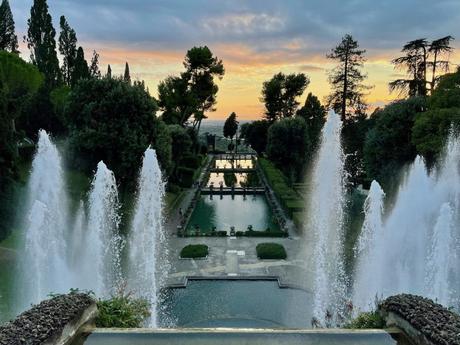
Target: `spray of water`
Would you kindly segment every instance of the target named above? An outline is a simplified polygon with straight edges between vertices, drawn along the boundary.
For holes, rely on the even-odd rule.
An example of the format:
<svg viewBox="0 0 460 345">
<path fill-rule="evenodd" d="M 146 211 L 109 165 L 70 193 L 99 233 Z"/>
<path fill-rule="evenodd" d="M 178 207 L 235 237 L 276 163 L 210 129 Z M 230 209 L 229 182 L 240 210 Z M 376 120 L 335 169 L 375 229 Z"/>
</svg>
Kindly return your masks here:
<svg viewBox="0 0 460 345">
<path fill-rule="evenodd" d="M 157 322 L 158 288 L 161 283 L 166 263 L 164 259 L 158 261 L 159 253 L 161 253 L 161 258 L 166 258 L 162 217 L 163 200 L 165 187 L 155 151 L 149 147 L 144 154 L 143 163 L 139 178 L 138 187 L 138 195 L 131 227 L 129 242 L 129 277 L 128 281 L 130 286 L 137 295 L 146 299 L 151 303 L 151 316 L 149 324 L 150 327 L 157 327 Z"/>
<path fill-rule="evenodd" d="M 458 137 L 451 135 L 444 155 L 444 159 L 436 171 L 428 173 L 421 158 L 417 158 L 410 168 L 405 179 L 399 189 L 396 201 L 390 213 L 386 215 L 383 227 L 376 219 L 382 204 L 375 195 L 368 196 L 372 199 L 365 210 L 367 223 L 363 229 L 362 240 L 359 245 L 361 249 L 358 254 L 358 266 L 356 272 L 354 290 L 354 304 L 360 309 L 369 309 L 371 297 L 384 297 L 399 293 L 413 293 L 433 298 L 445 305 L 458 305 L 456 290 L 460 283 L 459 275 L 454 263 L 460 252 L 458 224 L 460 217 L 459 213 L 460 181 L 460 142 Z"/>
<path fill-rule="evenodd" d="M 343 216 L 345 199 L 344 180 L 344 156 L 341 145 L 341 135 L 342 123 L 338 115 L 330 111 L 322 133 L 321 145 L 319 150 L 312 177 L 312 190 L 309 196 L 307 216 L 308 215 L 306 232 L 311 232 L 313 240 L 314 256 L 313 264 L 314 278 L 314 315 L 321 323 L 328 322 L 325 318 L 328 310 L 331 314 L 336 314 L 345 305 L 344 301 L 346 293 L 346 289 L 343 258 Z"/>
<path fill-rule="evenodd" d="M 67 201 L 65 190 L 61 158 L 57 149 L 46 132 L 41 130 L 39 134 L 38 148 L 32 163 L 32 169 L 28 188 L 29 192 L 27 218 L 25 226 L 25 244 L 21 266 L 24 293 L 23 302 L 28 303 L 36 303 L 44 298 L 51 292 L 62 292 L 68 290 L 71 275 L 66 258 L 66 236 L 65 232 L 68 226 L 67 219 Z"/>
<path fill-rule="evenodd" d="M 115 292 L 119 288 L 121 281 L 120 254 L 122 249 L 123 242 L 118 232 L 120 218 L 118 213 L 119 207 L 117 188 L 114 173 L 109 170 L 102 161 L 97 164 L 97 170 L 93 180 L 89 198 L 88 230 L 86 233 L 86 254 L 82 258 L 81 265 L 86 276 L 81 277 L 82 283 L 95 292 L 97 296 L 103 297 Z"/>
</svg>

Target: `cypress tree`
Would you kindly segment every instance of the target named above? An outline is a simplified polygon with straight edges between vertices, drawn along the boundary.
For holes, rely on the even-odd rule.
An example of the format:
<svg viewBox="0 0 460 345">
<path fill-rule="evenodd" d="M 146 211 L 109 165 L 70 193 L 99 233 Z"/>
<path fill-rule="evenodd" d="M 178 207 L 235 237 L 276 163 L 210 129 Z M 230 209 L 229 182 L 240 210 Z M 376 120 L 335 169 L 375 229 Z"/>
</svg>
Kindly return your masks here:
<svg viewBox="0 0 460 345">
<path fill-rule="evenodd" d="M 112 78 L 112 70 L 110 64 L 108 66 L 106 77 L 110 79 Z"/>
<path fill-rule="evenodd" d="M 8 0 L 3 0 L 0 6 L 0 49 L 9 51 L 14 53 L 18 53 L 18 42 L 17 37 L 15 33 L 15 25 L 10 7 Z"/>
<path fill-rule="evenodd" d="M 89 75 L 91 78 L 95 78 L 99 79 L 101 77 L 101 73 L 99 67 L 99 55 L 94 49 L 89 70 Z"/>
<path fill-rule="evenodd" d="M 31 51 L 31 60 L 45 76 L 46 84 L 52 87 L 58 85 L 60 81 L 60 73 L 59 62 L 57 57 L 55 36 L 56 32 L 52 24 L 52 19 L 49 13 L 46 0 L 35 0 L 30 12 L 31 14 L 28 20 L 28 31 L 26 39 L 28 47 Z"/>
<path fill-rule="evenodd" d="M 130 72 L 128 63 L 126 61 L 125 68 L 124 77 L 124 81 L 130 84 L 131 82 Z"/>
<path fill-rule="evenodd" d="M 89 70 L 87 62 L 84 57 L 84 52 L 82 47 L 79 47 L 77 51 L 77 52 L 75 60 L 75 65 L 72 76 L 72 85 L 75 85 L 78 80 L 83 79 L 88 79 L 89 77 Z"/>
<path fill-rule="evenodd" d="M 77 39 L 75 31 L 70 27 L 64 16 L 60 16 L 60 25 L 61 31 L 59 37 L 59 50 L 63 57 L 62 73 L 64 81 L 67 85 L 70 85 L 73 72 L 75 66 L 75 62 L 77 53 Z"/>
</svg>

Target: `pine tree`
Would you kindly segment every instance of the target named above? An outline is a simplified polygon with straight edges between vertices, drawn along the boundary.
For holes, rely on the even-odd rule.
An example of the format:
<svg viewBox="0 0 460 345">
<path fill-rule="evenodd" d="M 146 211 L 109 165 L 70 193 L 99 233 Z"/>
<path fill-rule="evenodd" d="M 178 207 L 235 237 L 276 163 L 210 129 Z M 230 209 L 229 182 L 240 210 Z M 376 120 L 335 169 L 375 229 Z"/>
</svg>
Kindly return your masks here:
<svg viewBox="0 0 460 345">
<path fill-rule="evenodd" d="M 332 92 L 327 98 L 327 107 L 333 109 L 340 114 L 343 122 L 349 115 L 349 107 L 355 110 L 362 107 L 364 93 L 363 91 L 369 88 L 362 84 L 363 80 L 367 77 L 361 70 L 365 61 L 364 55 L 366 51 L 359 49 L 359 44 L 352 36 L 347 34 L 342 39 L 341 43 L 336 47 L 332 51 L 327 57 L 338 61 L 339 65 L 329 73 L 329 83 L 331 84 Z"/>
<path fill-rule="evenodd" d="M 97 79 L 101 78 L 101 73 L 99 67 L 99 55 L 94 49 L 89 70 L 89 74 L 91 78 L 97 78 Z"/>
<path fill-rule="evenodd" d="M 79 47 L 77 51 L 75 62 L 75 66 L 73 72 L 71 80 L 72 85 L 75 85 L 79 80 L 84 79 L 88 79 L 90 75 L 88 66 L 87 62 L 84 57 L 84 52 L 82 47 Z"/>
<path fill-rule="evenodd" d="M 77 39 L 75 31 L 70 27 L 64 16 L 61 16 L 60 20 L 60 24 L 61 32 L 59 38 L 59 50 L 63 57 L 62 73 L 64 81 L 67 85 L 71 85 L 71 80 L 74 69 L 77 52 Z"/>
<path fill-rule="evenodd" d="M 130 71 L 128 63 L 126 61 L 125 68 L 124 77 L 124 81 L 130 84 L 131 82 Z"/>
<path fill-rule="evenodd" d="M 3 0 L 0 6 L 0 50 L 6 50 L 11 52 L 18 53 L 18 42 L 17 37 L 15 33 L 15 25 L 12 14 L 10 6 L 8 0 Z"/>
<path fill-rule="evenodd" d="M 28 20 L 28 31 L 26 39 L 28 47 L 31 51 L 31 60 L 45 76 L 46 84 L 49 86 L 56 86 L 60 81 L 60 73 L 59 62 L 57 57 L 55 36 L 56 32 L 52 24 L 52 19 L 49 13 L 46 0 L 35 0 L 30 12 L 31 14 Z"/>
<path fill-rule="evenodd" d="M 436 75 L 438 67 L 446 73 L 449 69 L 449 60 L 440 60 L 440 55 L 444 53 L 449 53 L 454 49 L 450 46 L 450 42 L 454 39 L 451 35 L 432 41 L 428 50 L 429 54 L 433 56 L 433 60 L 427 64 L 432 67 L 432 79 L 430 83 L 430 88 L 431 94 L 436 86 L 436 82 L 440 78 Z"/>
<path fill-rule="evenodd" d="M 107 70 L 107 72 L 106 77 L 110 79 L 112 78 L 112 70 L 110 65 L 109 63 Z"/>
</svg>

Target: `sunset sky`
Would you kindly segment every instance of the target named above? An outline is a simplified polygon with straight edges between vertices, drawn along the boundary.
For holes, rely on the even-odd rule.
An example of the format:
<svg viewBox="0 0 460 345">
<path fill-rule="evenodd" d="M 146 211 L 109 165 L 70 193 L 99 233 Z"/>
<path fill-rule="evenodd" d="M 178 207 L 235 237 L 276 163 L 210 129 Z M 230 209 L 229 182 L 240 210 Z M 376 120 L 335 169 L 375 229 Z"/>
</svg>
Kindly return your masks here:
<svg viewBox="0 0 460 345">
<path fill-rule="evenodd" d="M 324 56 L 348 33 L 352 34 L 367 51 L 365 69 L 368 74 L 367 84 L 374 86 L 366 100 L 374 107 L 384 104 L 397 97 L 388 93 L 388 82 L 402 76 L 400 71 L 395 71 L 390 63 L 391 59 L 398 56 L 401 46 L 407 41 L 418 38 L 436 39 L 450 34 L 458 39 L 453 44 L 456 50 L 449 59 L 456 64 L 460 63 L 460 0 L 304 0 L 246 0 L 48 0 L 56 30 L 59 34 L 59 16 L 64 14 L 75 31 L 89 61 L 93 48 L 100 53 L 101 70 L 105 73 L 107 64 L 111 64 L 114 73 L 122 74 L 125 61 L 129 61 L 132 79 L 146 80 L 152 95 L 156 96 L 158 82 L 169 75 L 176 74 L 183 70 L 182 61 L 187 50 L 194 46 L 207 45 L 224 63 L 226 73 L 219 85 L 217 111 L 207 115 L 212 119 L 221 119 L 234 110 L 241 119 L 254 119 L 263 115 L 263 106 L 259 100 L 262 83 L 277 72 L 292 73 L 304 72 L 312 80 L 302 100 L 311 91 L 322 99 L 329 92 L 326 72 L 335 65 Z M 10 0 L 18 34 L 21 38 L 26 32 L 32 0 Z M 28 60 L 29 53 L 23 42 L 21 48 L 22 56 Z"/>
</svg>

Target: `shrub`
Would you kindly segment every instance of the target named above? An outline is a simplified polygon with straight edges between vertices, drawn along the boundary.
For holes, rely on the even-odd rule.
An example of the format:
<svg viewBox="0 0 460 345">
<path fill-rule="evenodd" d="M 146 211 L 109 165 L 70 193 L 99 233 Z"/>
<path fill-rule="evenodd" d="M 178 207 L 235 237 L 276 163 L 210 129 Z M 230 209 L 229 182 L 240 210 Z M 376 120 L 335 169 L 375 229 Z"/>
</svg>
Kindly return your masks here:
<svg viewBox="0 0 460 345">
<path fill-rule="evenodd" d="M 179 183 L 181 187 L 183 187 L 187 188 L 191 187 L 194 181 L 194 178 L 195 170 L 191 168 L 183 167 L 179 167 L 178 169 L 178 173 L 180 181 Z"/>
<path fill-rule="evenodd" d="M 357 317 L 346 324 L 343 328 L 354 329 L 381 329 L 385 328 L 386 324 L 384 318 L 376 311 L 371 312 L 366 312 L 360 313 Z"/>
<path fill-rule="evenodd" d="M 106 300 L 99 300 L 97 303 L 98 311 L 98 315 L 96 319 L 96 326 L 104 328 L 137 328 L 141 327 L 144 320 L 151 315 L 149 311 L 150 305 L 146 300 L 133 298 L 129 295 L 122 295 Z"/>
<path fill-rule="evenodd" d="M 249 237 L 271 237 L 275 238 L 288 237 L 288 234 L 282 231 L 274 231 L 270 230 L 262 231 L 256 231 L 250 230 L 245 232 L 244 231 L 244 236 Z"/>
<path fill-rule="evenodd" d="M 198 244 L 196 245 L 188 245 L 183 248 L 180 253 L 180 257 L 183 258 L 203 258 L 207 256 L 208 254 L 208 245 Z"/>
<path fill-rule="evenodd" d="M 287 255 L 285 249 L 282 245 L 274 243 L 261 243 L 256 246 L 257 255 L 259 259 L 286 259 Z"/>
</svg>

